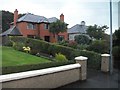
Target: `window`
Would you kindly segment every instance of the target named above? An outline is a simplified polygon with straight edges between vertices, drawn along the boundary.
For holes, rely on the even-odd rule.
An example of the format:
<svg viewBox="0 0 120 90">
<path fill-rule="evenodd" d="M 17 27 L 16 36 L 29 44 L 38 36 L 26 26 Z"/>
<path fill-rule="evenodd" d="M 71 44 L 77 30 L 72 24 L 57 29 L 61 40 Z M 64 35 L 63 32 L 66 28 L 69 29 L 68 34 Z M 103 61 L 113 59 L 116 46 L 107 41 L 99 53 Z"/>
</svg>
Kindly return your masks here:
<svg viewBox="0 0 120 90">
<path fill-rule="evenodd" d="M 44 40 L 48 42 L 50 42 L 50 36 L 44 36 Z"/>
<path fill-rule="evenodd" d="M 74 34 L 69 34 L 69 40 L 74 40 Z"/>
<path fill-rule="evenodd" d="M 58 37 L 58 41 L 63 41 L 64 40 L 64 36 L 60 35 Z"/>
<path fill-rule="evenodd" d="M 44 24 L 44 29 L 46 29 L 44 30 L 49 29 L 49 25 L 48 24 Z"/>
<path fill-rule="evenodd" d="M 27 29 L 33 29 L 31 30 L 36 29 L 36 25 L 32 23 L 28 23 L 27 25 Z"/>
</svg>

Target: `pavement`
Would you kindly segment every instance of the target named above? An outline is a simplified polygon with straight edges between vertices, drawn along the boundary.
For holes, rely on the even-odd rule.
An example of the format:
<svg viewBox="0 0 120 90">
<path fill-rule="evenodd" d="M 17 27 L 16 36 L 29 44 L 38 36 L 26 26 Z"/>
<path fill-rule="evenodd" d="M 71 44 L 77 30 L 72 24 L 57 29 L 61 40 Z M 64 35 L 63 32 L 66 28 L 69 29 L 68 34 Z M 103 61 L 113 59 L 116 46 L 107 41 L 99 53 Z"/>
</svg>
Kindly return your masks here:
<svg viewBox="0 0 120 90">
<path fill-rule="evenodd" d="M 72 88 L 70 89 L 74 88 L 73 89 L 77 88 L 75 89 L 80 88 L 102 88 L 100 89 L 105 88 L 114 88 L 114 90 L 115 90 L 115 88 L 119 90 L 120 90 L 120 75 L 119 77 L 120 73 L 118 70 L 114 69 L 112 74 L 108 73 L 110 72 L 106 73 L 102 72 L 99 70 L 88 70 L 87 73 L 87 80 L 83 81 L 78 81 L 64 86 L 54 89 L 55 90 L 60 90 L 65 89 L 69 88 L 67 89 Z"/>
</svg>

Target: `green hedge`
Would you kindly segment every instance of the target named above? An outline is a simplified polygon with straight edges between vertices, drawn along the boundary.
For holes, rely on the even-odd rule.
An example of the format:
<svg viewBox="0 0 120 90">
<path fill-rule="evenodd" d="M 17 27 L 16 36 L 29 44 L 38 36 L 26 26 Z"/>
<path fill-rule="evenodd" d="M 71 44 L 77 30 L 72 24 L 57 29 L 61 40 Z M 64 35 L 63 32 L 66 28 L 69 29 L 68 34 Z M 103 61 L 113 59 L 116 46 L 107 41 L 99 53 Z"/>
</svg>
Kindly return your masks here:
<svg viewBox="0 0 120 90">
<path fill-rule="evenodd" d="M 16 43 L 21 42 L 19 43 L 24 43 L 25 45 L 30 47 L 31 49 L 31 54 L 33 54 L 42 53 L 40 52 L 47 54 L 55 56 L 56 53 L 60 53 L 64 55 L 65 55 L 68 60 L 73 60 L 76 56 L 80 56 L 80 55 L 88 57 L 88 68 L 99 69 L 100 69 L 100 64 L 101 58 L 100 54 L 96 53 L 92 51 L 87 51 L 74 49 L 69 47 L 58 45 L 51 43 L 46 42 L 42 40 L 33 39 L 29 38 L 21 37 L 10 37 L 10 41 L 11 40 Z M 18 47 L 21 46 L 20 44 Z"/>
<path fill-rule="evenodd" d="M 96 41 L 92 41 L 92 42 L 87 48 L 87 50 L 92 51 L 99 53 L 109 53 L 109 43 L 105 40 L 94 40 Z"/>
<path fill-rule="evenodd" d="M 27 71 L 35 70 L 47 68 L 60 66 L 64 65 L 73 64 L 76 62 L 74 61 L 67 61 L 57 62 L 53 61 L 53 62 L 46 63 L 38 64 L 25 65 L 19 66 L 14 66 L 2 67 L 2 72 L 3 76 L 5 74 L 15 73 Z"/>
<path fill-rule="evenodd" d="M 34 55 L 41 52 L 43 53 L 50 54 L 54 56 L 55 56 L 56 53 L 60 53 L 66 56 L 68 60 L 69 59 L 74 59 L 74 57 L 73 53 L 75 50 L 69 47 L 65 47 L 65 46 L 58 45 L 51 43 L 46 42 L 42 40 L 28 38 L 22 37 L 16 37 L 12 36 L 14 37 L 10 37 L 12 41 L 16 43 L 21 42 L 19 43 L 24 43 L 25 46 L 29 46 L 31 49 L 31 54 L 35 54 Z M 18 48 L 23 48 L 21 46 L 23 45 L 18 45 Z"/>
<path fill-rule="evenodd" d="M 89 68 L 96 69 L 100 69 L 101 65 L 101 55 L 92 51 L 86 51 L 82 50 L 84 51 L 76 51 L 79 53 L 75 55 L 79 56 L 83 56 L 88 57 L 87 63 L 88 67 Z"/>
<path fill-rule="evenodd" d="M 114 46 L 113 49 L 113 55 L 114 63 L 114 67 L 119 69 L 118 66 L 119 68 L 120 60 L 120 46 Z"/>
</svg>

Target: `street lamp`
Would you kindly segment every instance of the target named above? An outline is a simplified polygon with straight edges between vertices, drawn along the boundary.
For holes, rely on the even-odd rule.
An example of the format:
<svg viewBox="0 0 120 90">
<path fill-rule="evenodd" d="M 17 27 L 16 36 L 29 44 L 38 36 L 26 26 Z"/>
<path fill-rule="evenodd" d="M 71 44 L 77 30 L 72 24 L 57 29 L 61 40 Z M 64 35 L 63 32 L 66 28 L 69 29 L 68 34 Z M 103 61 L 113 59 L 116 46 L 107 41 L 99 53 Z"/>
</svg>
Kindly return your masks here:
<svg viewBox="0 0 120 90">
<path fill-rule="evenodd" d="M 112 0 L 110 0 L 110 74 L 114 73 L 113 72 L 113 63 L 112 50 Z"/>
</svg>

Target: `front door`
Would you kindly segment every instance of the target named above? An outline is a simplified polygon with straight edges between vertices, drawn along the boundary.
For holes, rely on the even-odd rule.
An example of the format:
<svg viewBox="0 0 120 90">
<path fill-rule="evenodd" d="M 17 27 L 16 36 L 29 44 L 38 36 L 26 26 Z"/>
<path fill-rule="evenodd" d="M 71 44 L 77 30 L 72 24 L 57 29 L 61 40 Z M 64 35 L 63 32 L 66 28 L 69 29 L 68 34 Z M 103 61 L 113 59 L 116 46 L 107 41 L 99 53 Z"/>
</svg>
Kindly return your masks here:
<svg viewBox="0 0 120 90">
<path fill-rule="evenodd" d="M 50 36 L 45 36 L 44 39 L 45 41 L 50 42 Z"/>
</svg>

